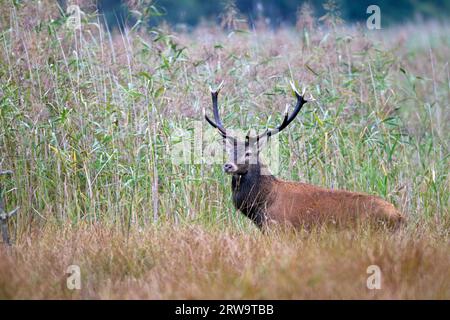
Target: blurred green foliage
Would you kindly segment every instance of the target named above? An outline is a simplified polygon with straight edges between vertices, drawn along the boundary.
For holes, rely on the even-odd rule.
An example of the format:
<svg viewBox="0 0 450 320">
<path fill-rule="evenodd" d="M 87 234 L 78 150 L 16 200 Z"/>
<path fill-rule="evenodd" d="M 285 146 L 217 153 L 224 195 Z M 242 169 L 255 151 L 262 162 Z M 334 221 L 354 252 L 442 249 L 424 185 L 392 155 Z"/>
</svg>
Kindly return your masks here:
<svg viewBox="0 0 450 320">
<path fill-rule="evenodd" d="M 432 19 L 447 20 L 450 16 L 450 0 L 431 0 L 427 1 L 409 0 L 398 0 L 394 1 L 384 0 L 360 0 L 356 1 L 348 0 L 336 0 L 338 11 L 346 22 L 364 22 L 369 15 L 366 11 L 368 6 L 374 4 L 380 6 L 382 22 L 385 26 L 417 19 Z M 157 15 L 151 20 L 150 24 L 157 24 L 164 20 L 172 24 L 185 24 L 193 27 L 203 20 L 216 22 L 229 0 L 213 1 L 191 0 L 157 0 L 149 2 L 163 15 Z M 295 24 L 297 10 L 306 1 L 292 0 L 236 0 L 236 6 L 251 25 L 260 17 L 268 18 L 271 26 L 275 27 L 286 24 Z M 121 25 L 130 19 L 129 1 L 117 0 L 99 0 L 99 10 L 105 14 L 107 22 L 111 26 Z M 322 0 L 318 1 L 309 1 L 317 18 L 327 13 L 324 5 L 330 0 Z M 136 4 L 140 1 L 132 1 Z"/>
</svg>

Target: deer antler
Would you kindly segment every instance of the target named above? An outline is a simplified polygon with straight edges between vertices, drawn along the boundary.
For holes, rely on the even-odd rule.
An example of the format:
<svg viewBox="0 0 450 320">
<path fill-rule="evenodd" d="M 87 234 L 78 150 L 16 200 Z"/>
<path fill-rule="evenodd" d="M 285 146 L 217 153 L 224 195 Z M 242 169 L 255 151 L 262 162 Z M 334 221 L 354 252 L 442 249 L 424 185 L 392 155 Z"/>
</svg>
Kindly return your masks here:
<svg viewBox="0 0 450 320">
<path fill-rule="evenodd" d="M 293 91 L 297 99 L 297 102 L 293 112 L 289 115 L 288 109 L 290 109 L 288 105 L 286 109 L 284 118 L 281 124 L 277 128 L 268 130 L 259 135 L 252 137 L 248 135 L 246 137 L 247 140 L 254 140 L 258 141 L 266 136 L 269 137 L 278 133 L 287 127 L 295 118 L 305 103 L 309 102 L 304 99 L 305 89 L 304 87 L 301 95 L 291 80 L 290 84 Z M 222 137 L 230 139 L 236 139 L 234 137 L 228 136 L 225 128 L 220 118 L 218 107 L 218 95 L 223 85 L 223 80 L 218 87 L 214 91 L 210 86 L 210 90 L 212 98 L 213 110 L 214 118 L 215 122 L 213 121 L 205 114 L 205 118 L 209 124 L 218 130 Z"/>
<path fill-rule="evenodd" d="M 304 99 L 305 89 L 304 87 L 301 95 L 292 81 L 290 81 L 291 87 L 297 99 L 297 102 L 293 112 L 292 112 L 290 116 L 288 110 L 290 105 L 287 105 L 284 118 L 281 124 L 275 129 L 267 130 L 261 134 L 255 137 L 249 137 L 249 139 L 254 139 L 259 140 L 266 136 L 269 137 L 276 134 L 280 132 L 288 126 L 295 118 L 305 103 L 309 102 Z"/>
<path fill-rule="evenodd" d="M 222 87 L 224 82 L 222 81 L 216 89 L 214 90 L 210 87 L 209 87 L 211 94 L 212 97 L 213 111 L 215 123 L 205 114 L 205 118 L 210 125 L 217 129 L 223 138 L 231 139 L 231 140 L 235 141 L 235 138 L 231 136 L 227 135 L 225 127 L 223 125 L 222 121 L 221 121 L 218 109 L 218 95 Z"/>
<path fill-rule="evenodd" d="M 210 125 L 219 130 L 220 134 L 224 137 L 226 137 L 226 129 L 224 128 L 219 115 L 218 108 L 218 95 L 222 86 L 223 86 L 223 80 L 218 87 L 214 90 L 210 87 L 209 87 L 211 94 L 212 97 L 213 111 L 215 122 L 213 122 L 205 113 L 205 118 Z"/>
</svg>

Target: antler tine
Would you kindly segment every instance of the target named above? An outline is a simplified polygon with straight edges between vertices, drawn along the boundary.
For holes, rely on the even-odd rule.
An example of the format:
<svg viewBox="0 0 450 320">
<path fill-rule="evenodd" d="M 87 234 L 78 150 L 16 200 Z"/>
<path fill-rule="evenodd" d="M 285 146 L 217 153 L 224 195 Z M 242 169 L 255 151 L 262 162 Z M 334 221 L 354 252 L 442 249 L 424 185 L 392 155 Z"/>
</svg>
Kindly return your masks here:
<svg viewBox="0 0 450 320">
<path fill-rule="evenodd" d="M 211 87 L 211 85 L 209 88 L 211 93 L 213 108 L 213 113 L 215 122 L 213 122 L 205 113 L 205 118 L 210 125 L 219 130 L 220 134 L 224 137 L 226 137 L 226 130 L 223 125 L 221 121 L 218 109 L 218 95 L 222 87 L 224 82 L 222 81 L 219 85 L 214 91 Z"/>
<path fill-rule="evenodd" d="M 211 93 L 216 93 L 218 94 L 223 86 L 224 82 L 223 80 L 219 85 L 219 87 L 218 85 L 214 91 L 210 85 L 209 88 L 209 89 Z"/>
<path fill-rule="evenodd" d="M 215 121 L 219 128 L 219 129 L 223 129 L 225 133 L 225 130 L 221 121 L 218 109 L 218 95 L 223 84 L 223 80 L 220 85 L 214 91 L 210 89 L 212 97 L 213 107 L 213 112 Z"/>
<path fill-rule="evenodd" d="M 297 99 L 297 102 L 293 112 L 289 115 L 288 111 L 289 107 L 288 105 L 286 109 L 284 118 L 280 126 L 279 125 L 276 129 L 270 130 L 268 129 L 263 133 L 257 136 L 257 141 L 265 136 L 269 137 L 273 135 L 278 133 L 287 127 L 295 118 L 305 103 L 308 101 L 303 98 L 306 88 L 304 88 L 302 94 L 299 93 L 299 92 L 292 81 L 290 81 L 290 85 Z"/>
</svg>

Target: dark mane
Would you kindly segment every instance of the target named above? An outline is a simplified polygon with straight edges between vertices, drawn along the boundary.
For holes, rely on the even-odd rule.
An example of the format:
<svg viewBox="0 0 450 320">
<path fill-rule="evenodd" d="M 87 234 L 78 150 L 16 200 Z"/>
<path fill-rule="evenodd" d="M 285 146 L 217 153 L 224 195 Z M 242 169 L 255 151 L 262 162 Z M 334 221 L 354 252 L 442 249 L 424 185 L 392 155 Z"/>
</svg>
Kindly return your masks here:
<svg viewBox="0 0 450 320">
<path fill-rule="evenodd" d="M 263 225 L 265 218 L 264 211 L 273 201 L 271 194 L 271 184 L 276 178 L 272 175 L 261 175 L 262 164 L 258 163 L 249 165 L 249 168 L 246 174 L 242 175 L 233 175 L 232 182 L 233 200 L 234 206 L 249 218 L 259 227 Z"/>
</svg>

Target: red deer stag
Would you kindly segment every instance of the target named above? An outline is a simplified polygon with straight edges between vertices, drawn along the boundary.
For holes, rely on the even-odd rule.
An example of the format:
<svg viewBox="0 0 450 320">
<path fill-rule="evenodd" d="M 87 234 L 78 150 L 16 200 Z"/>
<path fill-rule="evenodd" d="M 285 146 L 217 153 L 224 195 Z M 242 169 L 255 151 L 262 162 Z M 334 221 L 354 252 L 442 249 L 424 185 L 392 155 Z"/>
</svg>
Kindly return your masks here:
<svg viewBox="0 0 450 320">
<path fill-rule="evenodd" d="M 341 225 L 364 221 L 372 221 L 381 222 L 387 226 L 398 226 L 404 219 L 401 213 L 391 204 L 378 197 L 371 195 L 340 190 L 327 189 L 306 183 L 283 181 L 268 173 L 267 169 L 260 161 L 260 151 L 264 141 L 287 127 L 295 118 L 303 106 L 307 102 L 291 82 L 297 101 L 293 112 L 289 115 L 287 108 L 282 124 L 275 129 L 271 130 L 267 129 L 264 133 L 254 136 L 247 134 L 243 142 L 228 134 L 221 121 L 218 109 L 218 95 L 222 84 L 215 90 L 211 90 L 214 118 L 213 122 L 205 113 L 205 118 L 210 125 L 217 129 L 224 140 L 229 159 L 223 168 L 226 174 L 232 174 L 232 184 L 233 202 L 235 207 L 255 223 L 260 229 L 271 223 L 290 225 L 297 228 L 329 223 Z"/>
</svg>

